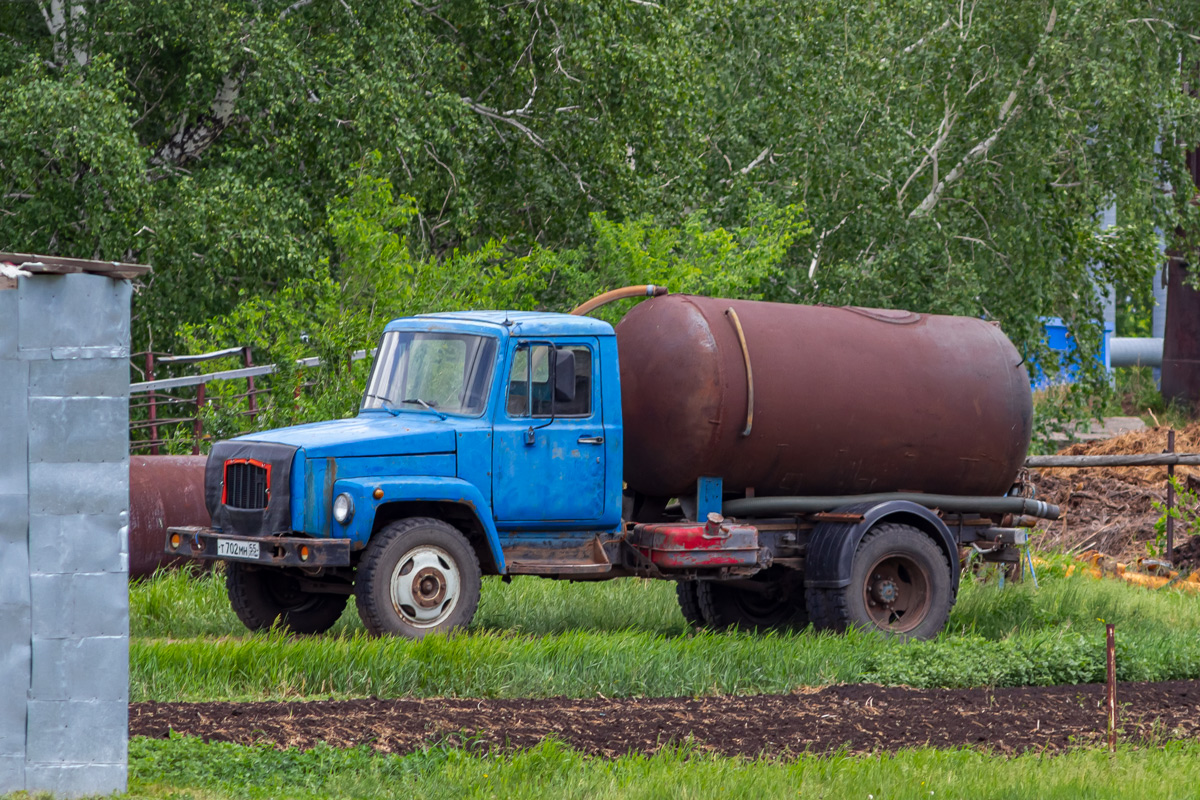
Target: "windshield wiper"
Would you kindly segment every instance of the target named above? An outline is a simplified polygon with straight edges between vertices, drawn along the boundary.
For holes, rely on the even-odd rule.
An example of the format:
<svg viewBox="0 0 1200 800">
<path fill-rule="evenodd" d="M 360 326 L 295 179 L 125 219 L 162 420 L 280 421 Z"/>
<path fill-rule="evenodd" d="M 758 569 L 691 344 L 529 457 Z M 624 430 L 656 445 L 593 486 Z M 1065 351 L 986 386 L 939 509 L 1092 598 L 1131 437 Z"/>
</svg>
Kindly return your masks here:
<svg viewBox="0 0 1200 800">
<path fill-rule="evenodd" d="M 375 399 L 380 401 L 384 408 L 386 410 L 394 416 L 396 416 L 401 412 L 395 408 L 392 402 L 389 398 L 375 394 L 369 393 L 365 393 L 367 398 Z"/>
<path fill-rule="evenodd" d="M 438 415 L 441 420 L 447 419 L 447 415 L 440 411 L 432 404 L 418 397 L 402 400 L 402 403 L 417 403 L 421 405 L 426 409 Z"/>
</svg>

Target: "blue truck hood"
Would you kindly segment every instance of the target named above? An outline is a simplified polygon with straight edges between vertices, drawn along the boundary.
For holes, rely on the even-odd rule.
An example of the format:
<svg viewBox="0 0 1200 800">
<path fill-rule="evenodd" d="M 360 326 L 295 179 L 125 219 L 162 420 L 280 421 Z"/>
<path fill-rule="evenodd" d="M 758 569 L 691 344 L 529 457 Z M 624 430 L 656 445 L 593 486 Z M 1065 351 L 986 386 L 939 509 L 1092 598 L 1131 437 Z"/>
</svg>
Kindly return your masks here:
<svg viewBox="0 0 1200 800">
<path fill-rule="evenodd" d="M 273 442 L 301 447 L 308 458 L 408 455 L 455 452 L 455 430 L 452 425 L 431 415 L 403 414 L 395 416 L 385 413 L 372 413 L 354 418 L 313 423 L 261 432 L 238 437 L 236 441 Z"/>
</svg>

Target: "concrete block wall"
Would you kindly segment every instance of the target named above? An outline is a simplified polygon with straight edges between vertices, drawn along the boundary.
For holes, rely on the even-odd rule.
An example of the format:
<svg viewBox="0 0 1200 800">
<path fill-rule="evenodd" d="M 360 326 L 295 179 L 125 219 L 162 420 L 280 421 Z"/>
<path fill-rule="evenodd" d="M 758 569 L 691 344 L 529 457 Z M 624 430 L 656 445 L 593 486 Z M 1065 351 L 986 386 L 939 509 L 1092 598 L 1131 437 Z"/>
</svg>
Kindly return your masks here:
<svg viewBox="0 0 1200 800">
<path fill-rule="evenodd" d="M 130 284 L 101 275 L 71 274 L 22 277 L 16 289 L 0 290 L 0 688 L 0 794 L 20 790 L 67 796 L 125 791 L 128 727 L 128 377 Z"/>
</svg>

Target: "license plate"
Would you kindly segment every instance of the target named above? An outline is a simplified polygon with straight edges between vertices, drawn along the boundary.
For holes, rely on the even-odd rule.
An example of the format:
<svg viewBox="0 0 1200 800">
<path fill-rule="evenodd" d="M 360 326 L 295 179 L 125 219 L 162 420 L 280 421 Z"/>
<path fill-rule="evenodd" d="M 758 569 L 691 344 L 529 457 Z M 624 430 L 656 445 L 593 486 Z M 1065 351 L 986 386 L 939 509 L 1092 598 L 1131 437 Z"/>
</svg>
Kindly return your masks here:
<svg viewBox="0 0 1200 800">
<path fill-rule="evenodd" d="M 258 560 L 260 556 L 260 550 L 258 542 L 251 542 L 223 539 L 217 539 L 217 555 L 227 557 L 243 559 Z"/>
</svg>

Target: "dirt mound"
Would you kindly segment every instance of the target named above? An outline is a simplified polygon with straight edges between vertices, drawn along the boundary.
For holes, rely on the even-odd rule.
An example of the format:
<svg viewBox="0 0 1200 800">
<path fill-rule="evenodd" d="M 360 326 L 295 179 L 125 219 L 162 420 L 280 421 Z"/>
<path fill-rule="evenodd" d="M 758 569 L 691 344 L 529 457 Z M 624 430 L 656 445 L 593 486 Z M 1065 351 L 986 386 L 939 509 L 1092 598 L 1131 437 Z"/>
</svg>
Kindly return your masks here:
<svg viewBox="0 0 1200 800">
<path fill-rule="evenodd" d="M 1174 554 L 1174 564 L 1181 570 L 1185 569 L 1194 570 L 1200 569 L 1200 535 L 1192 535 L 1181 544 L 1177 544 Z"/>
<path fill-rule="evenodd" d="M 1077 443 L 1060 451 L 1059 455 L 1155 454 L 1165 452 L 1167 447 L 1168 429 L 1163 427 L 1154 427 L 1103 440 Z M 1066 468 L 1052 470 L 1057 477 L 1071 479 L 1081 475 L 1143 486 L 1165 486 L 1166 467 L 1107 467 L 1103 468 Z M 1200 422 L 1195 422 L 1176 432 L 1175 451 L 1181 453 L 1200 453 Z M 1176 473 L 1183 480 L 1190 475 L 1200 482 L 1200 467 L 1182 466 L 1176 468 Z"/>
<path fill-rule="evenodd" d="M 1058 521 L 1040 523 L 1036 546 L 1041 550 L 1061 552 L 1097 550 L 1125 562 L 1146 555 L 1166 555 L 1160 551 L 1164 544 L 1156 540 L 1155 523 L 1162 514 L 1152 504 L 1166 502 L 1166 467 L 1049 468 L 1030 472 L 1039 498 L 1057 504 L 1063 511 Z M 1152 454 L 1166 451 L 1167 428 L 1156 427 L 1104 440 L 1073 444 L 1060 452 L 1064 455 Z M 1200 567 L 1200 538 L 1177 524 L 1175 563 L 1192 569 Z M 1200 452 L 1200 421 L 1176 431 L 1176 452 Z M 1176 474 L 1191 487 L 1200 486 L 1200 467 L 1176 467 Z"/>
<path fill-rule="evenodd" d="M 527 748 L 551 735 L 589 754 L 612 757 L 631 752 L 652 753 L 672 743 L 691 741 L 698 750 L 738 756 L 786 756 L 804 752 L 874 752 L 929 745 L 940 747 L 976 747 L 1002 754 L 1100 744 L 1105 738 L 1105 688 L 1101 685 L 994 689 L 928 690 L 870 685 L 846 685 L 778 695 L 643 699 L 416 699 L 251 703 L 139 703 L 130 706 L 130 734 L 166 739 L 172 731 L 209 740 L 242 743 L 268 742 L 280 747 L 312 748 L 319 740 L 336 747 L 367 745 L 387 753 L 407 753 L 426 745 L 462 738 L 481 750 Z M 1131 683 L 1118 686 L 1123 741 L 1187 739 L 1200 735 L 1200 681 L 1177 681 L 1162 683 Z"/>
</svg>

